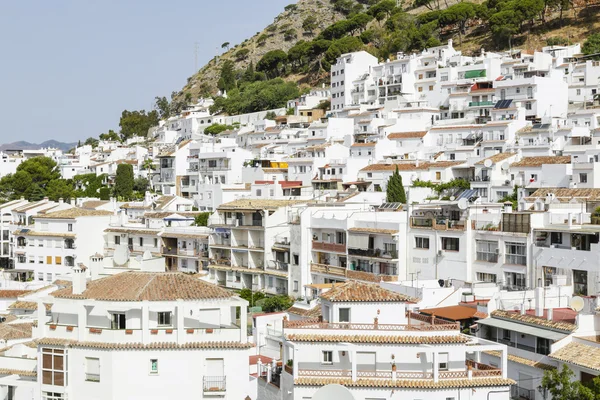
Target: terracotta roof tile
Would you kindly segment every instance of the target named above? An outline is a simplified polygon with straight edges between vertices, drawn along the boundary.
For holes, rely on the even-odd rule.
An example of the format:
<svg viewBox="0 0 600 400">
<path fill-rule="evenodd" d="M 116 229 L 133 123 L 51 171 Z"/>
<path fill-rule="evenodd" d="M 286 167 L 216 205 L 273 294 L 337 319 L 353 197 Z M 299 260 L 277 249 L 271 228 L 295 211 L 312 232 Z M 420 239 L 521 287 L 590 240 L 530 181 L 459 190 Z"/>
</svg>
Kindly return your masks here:
<svg viewBox="0 0 600 400">
<path fill-rule="evenodd" d="M 286 339 L 290 341 L 303 342 L 338 343 L 358 343 L 381 344 L 464 344 L 471 341 L 470 337 L 463 335 L 438 335 L 434 336 L 414 335 L 338 335 L 316 334 L 286 334 Z"/>
<path fill-rule="evenodd" d="M 453 321 L 456 321 L 474 318 L 479 318 L 475 315 L 478 313 L 477 308 L 467 306 L 455 305 L 453 306 L 441 307 L 426 309 L 422 309 L 418 311 L 422 314 L 433 315 L 437 317 Z M 483 319 L 487 317 L 487 314 L 483 313 L 479 313 L 480 316 L 484 315 Z"/>
<path fill-rule="evenodd" d="M 557 199 L 564 199 L 581 198 L 590 200 L 593 199 L 600 199 L 600 188 L 585 188 L 587 189 L 579 188 L 541 188 L 543 189 L 538 189 L 532 194 L 527 197 L 532 198 L 545 198 L 548 193 L 554 194 Z"/>
<path fill-rule="evenodd" d="M 511 167 L 539 167 L 545 164 L 571 164 L 571 156 L 537 156 L 535 157 L 524 157 L 519 161 L 515 163 L 511 164 Z"/>
<path fill-rule="evenodd" d="M 357 282 L 359 281 L 348 281 L 341 285 L 334 287 L 321 295 L 321 298 L 333 302 L 411 302 L 416 300 L 411 297 L 385 289 L 376 284 Z"/>
<path fill-rule="evenodd" d="M 399 171 L 408 171 L 425 170 L 439 168 L 447 168 L 459 165 L 464 164 L 464 161 L 439 161 L 435 162 L 420 162 L 418 166 L 417 166 L 416 162 L 406 162 L 387 164 L 372 164 L 368 166 L 361 169 L 360 172 L 367 171 L 395 171 L 397 166 Z"/>
<path fill-rule="evenodd" d="M 600 371 L 600 347 L 588 345 L 577 342 L 573 342 L 550 354 L 549 357 L 563 362 L 567 362 L 575 365 L 595 370 L 596 371 Z"/>
<path fill-rule="evenodd" d="M 371 142 L 369 143 L 355 143 L 350 146 L 352 147 L 373 147 L 377 144 L 375 142 Z"/>
<path fill-rule="evenodd" d="M 258 210 L 262 209 L 275 210 L 281 207 L 291 206 L 296 204 L 307 203 L 307 200 L 274 200 L 252 199 L 239 199 L 234 201 L 220 205 L 218 208 L 219 210 L 240 209 L 247 209 Z"/>
<path fill-rule="evenodd" d="M 435 383 L 432 379 L 398 379 L 394 381 L 390 379 L 358 379 L 354 381 L 350 378 L 339 378 L 319 377 L 311 378 L 308 377 L 304 378 L 299 378 L 294 380 L 295 385 L 304 386 L 323 386 L 331 384 L 339 384 L 348 387 L 367 387 L 390 388 L 430 389 L 459 388 L 492 387 L 509 386 L 517 383 L 514 380 L 497 377 L 475 378 L 469 379 L 465 378 L 461 379 L 442 379 Z"/>
<path fill-rule="evenodd" d="M 426 131 L 414 131 L 410 132 L 403 132 L 391 133 L 386 137 L 389 139 L 412 139 L 421 138 L 425 136 L 428 132 Z"/>
<path fill-rule="evenodd" d="M 155 230 L 140 228 L 139 229 L 134 227 L 127 228 L 117 227 L 110 227 L 106 229 L 105 228 L 104 232 L 125 233 L 135 234 L 142 235 L 157 235 L 160 231 L 159 229 Z"/>
<path fill-rule="evenodd" d="M 104 301 L 157 301 L 192 300 L 226 298 L 232 297 L 231 292 L 219 287 L 183 273 L 177 272 L 173 273 L 167 272 L 159 273 L 145 272 L 124 272 L 119 274 L 88 282 L 86 290 L 81 294 L 72 294 L 72 287 L 57 290 L 50 295 L 59 298 L 82 299 L 94 299 Z"/>
<path fill-rule="evenodd" d="M 320 305 L 318 305 L 310 309 L 304 309 L 295 307 L 291 307 L 286 311 L 289 313 L 304 317 L 312 318 L 316 318 L 322 316 L 322 309 Z"/>
<path fill-rule="evenodd" d="M 499 153 L 485 159 L 479 161 L 474 164 L 477 165 L 483 165 L 485 161 L 486 160 L 490 160 L 494 164 L 495 164 L 504 160 L 511 157 L 516 155 L 516 153 L 510 152 L 506 152 L 504 153 Z"/>
<path fill-rule="evenodd" d="M 3 341 L 12 340 L 32 338 L 32 331 L 33 323 L 0 323 L 0 339 L 5 340 Z"/>
<path fill-rule="evenodd" d="M 522 357 L 508 354 L 507 358 L 510 361 L 521 364 L 544 370 L 551 370 L 557 368 L 551 365 L 539 362 Z M 499 358 L 501 357 L 501 352 L 497 351 L 486 351 L 485 353 Z"/>
<path fill-rule="evenodd" d="M 155 349 L 165 350 L 168 349 L 248 349 L 254 346 L 250 343 L 232 342 L 233 341 L 225 342 L 195 342 L 179 344 L 175 343 L 152 343 L 148 344 L 138 343 L 117 343 L 95 342 L 77 341 L 68 339 L 50 338 L 42 338 L 35 341 L 40 345 L 63 346 L 67 347 L 124 350 Z"/>
<path fill-rule="evenodd" d="M 114 215 L 111 211 L 97 210 L 92 210 L 75 207 L 69 209 L 58 211 L 52 212 L 44 215 L 40 214 L 36 219 L 48 218 L 49 219 L 74 219 L 80 217 L 108 216 Z"/>
<path fill-rule="evenodd" d="M 509 311 L 501 310 L 496 310 L 491 313 L 491 316 L 495 318 L 516 321 L 531 325 L 539 326 L 547 328 L 551 328 L 567 332 L 573 332 L 577 329 L 577 325 L 570 323 L 562 321 L 551 321 L 544 318 L 534 316 L 530 315 L 522 315 L 518 312 Z"/>
<path fill-rule="evenodd" d="M 347 229 L 351 232 L 366 233 L 376 233 L 393 235 L 399 233 L 399 231 L 398 230 L 390 229 L 379 229 L 375 228 L 357 227 Z"/>
<path fill-rule="evenodd" d="M 98 201 L 91 200 L 84 202 L 81 207 L 85 209 L 95 209 L 99 207 L 103 206 L 109 203 L 109 201 L 104 201 L 100 200 Z"/>
<path fill-rule="evenodd" d="M 19 229 L 12 233 L 15 235 L 31 236 L 40 237 L 56 237 L 71 238 L 75 238 L 77 234 L 70 232 L 39 232 L 31 230 L 25 229 Z"/>
<path fill-rule="evenodd" d="M 30 290 L 0 290 L 0 298 L 16 298 L 23 295 L 27 294 L 31 292 Z"/>
<path fill-rule="evenodd" d="M 18 310 L 35 311 L 37 310 L 37 302 L 31 301 L 17 301 L 9 305 L 8 309 L 12 310 L 14 309 Z M 53 304 L 47 304 L 46 302 L 45 307 L 48 312 L 51 308 Z"/>
<path fill-rule="evenodd" d="M 26 370 L 8 369 L 4 368 L 0 368 L 0 375 L 17 375 L 31 377 L 37 377 L 37 372 L 36 370 L 30 371 Z"/>
</svg>

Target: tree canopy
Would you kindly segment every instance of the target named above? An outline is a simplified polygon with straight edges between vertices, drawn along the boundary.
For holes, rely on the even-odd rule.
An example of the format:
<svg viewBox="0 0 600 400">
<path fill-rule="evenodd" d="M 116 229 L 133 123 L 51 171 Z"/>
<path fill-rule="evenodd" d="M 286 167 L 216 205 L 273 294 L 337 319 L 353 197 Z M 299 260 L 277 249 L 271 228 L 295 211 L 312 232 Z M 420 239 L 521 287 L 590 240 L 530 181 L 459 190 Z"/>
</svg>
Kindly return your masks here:
<svg viewBox="0 0 600 400">
<path fill-rule="evenodd" d="M 155 110 L 146 113 L 146 110 L 134 111 L 123 110 L 119 124 L 121 130 L 120 132 L 121 140 L 125 140 L 134 136 L 147 136 L 149 128 L 158 125 L 159 121 L 159 113 Z"/>
<path fill-rule="evenodd" d="M 117 166 L 115 182 L 113 189 L 113 193 L 115 197 L 127 200 L 132 198 L 133 194 L 134 186 L 134 181 L 133 166 L 129 164 L 121 164 Z"/>
<path fill-rule="evenodd" d="M 391 177 L 389 178 L 386 190 L 386 201 L 391 203 L 395 202 L 405 204 L 406 202 L 406 196 L 404 187 L 402 182 L 402 178 L 398 170 L 397 165 L 395 170 Z"/>
</svg>

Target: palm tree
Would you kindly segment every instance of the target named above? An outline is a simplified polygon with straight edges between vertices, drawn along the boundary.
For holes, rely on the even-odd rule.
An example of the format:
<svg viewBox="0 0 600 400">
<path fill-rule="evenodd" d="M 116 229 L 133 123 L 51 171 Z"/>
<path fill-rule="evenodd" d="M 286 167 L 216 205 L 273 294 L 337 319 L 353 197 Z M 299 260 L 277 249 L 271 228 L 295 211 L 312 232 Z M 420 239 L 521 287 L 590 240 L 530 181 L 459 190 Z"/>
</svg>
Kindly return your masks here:
<svg viewBox="0 0 600 400">
<path fill-rule="evenodd" d="M 142 167 L 143 170 L 155 170 L 155 168 L 153 160 L 148 158 L 149 159 L 144 160 Z"/>
</svg>

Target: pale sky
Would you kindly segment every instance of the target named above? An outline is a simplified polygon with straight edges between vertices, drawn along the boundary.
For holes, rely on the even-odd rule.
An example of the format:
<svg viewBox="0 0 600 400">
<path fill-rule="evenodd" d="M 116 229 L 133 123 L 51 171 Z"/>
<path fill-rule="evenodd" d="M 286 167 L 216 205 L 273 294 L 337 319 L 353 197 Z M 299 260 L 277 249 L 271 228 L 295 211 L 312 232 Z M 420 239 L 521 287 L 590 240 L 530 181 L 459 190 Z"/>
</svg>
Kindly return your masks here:
<svg viewBox="0 0 600 400">
<path fill-rule="evenodd" d="M 2 123 L 0 130 L 0 144 L 22 140 L 38 143 L 50 139 L 68 142 L 95 136 L 110 129 L 118 130 L 118 122 L 122 110 L 150 109 L 156 96 L 170 96 L 172 91 L 180 90 L 194 71 L 194 42 L 198 42 L 200 50 L 198 62 L 199 69 L 219 51 L 223 42 L 239 43 L 267 26 L 292 0 L 226 0 L 222 1 L 192 0 L 157 1 L 153 0 L 16 0 L 0 0 L 0 116 Z"/>
</svg>

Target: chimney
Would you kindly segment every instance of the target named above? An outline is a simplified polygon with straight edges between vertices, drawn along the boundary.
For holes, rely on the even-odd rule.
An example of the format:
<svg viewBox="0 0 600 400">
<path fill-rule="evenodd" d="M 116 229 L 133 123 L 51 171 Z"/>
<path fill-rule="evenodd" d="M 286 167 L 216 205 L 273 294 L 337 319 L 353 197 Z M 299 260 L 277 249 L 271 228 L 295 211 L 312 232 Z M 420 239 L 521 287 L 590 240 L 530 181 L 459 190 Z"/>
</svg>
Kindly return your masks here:
<svg viewBox="0 0 600 400">
<path fill-rule="evenodd" d="M 544 313 L 544 307 L 543 303 L 544 299 L 544 293 L 542 292 L 545 290 L 541 287 L 536 287 L 535 290 L 535 315 L 539 317 L 542 317 Z"/>
<path fill-rule="evenodd" d="M 549 308 L 548 311 L 547 315 L 547 319 L 548 321 L 552 321 L 553 319 L 553 308 Z"/>
<path fill-rule="evenodd" d="M 521 315 L 525 315 L 526 314 L 525 305 L 523 302 L 520 307 L 520 313 Z"/>
<path fill-rule="evenodd" d="M 86 273 L 87 267 L 80 262 L 77 266 L 73 267 L 72 272 L 72 293 L 75 295 L 82 294 L 86 289 L 87 282 L 86 277 Z"/>
<path fill-rule="evenodd" d="M 64 199 L 63 198 L 59 198 L 58 203 L 60 204 L 64 204 Z"/>
<path fill-rule="evenodd" d="M 512 213 L 513 210 L 512 203 L 513 202 L 507 201 L 504 204 L 504 212 L 507 213 Z"/>
</svg>

